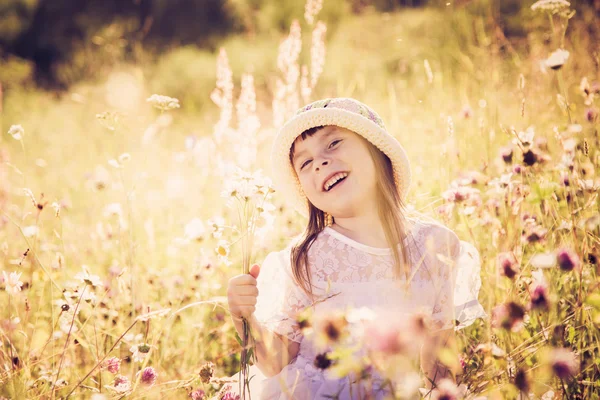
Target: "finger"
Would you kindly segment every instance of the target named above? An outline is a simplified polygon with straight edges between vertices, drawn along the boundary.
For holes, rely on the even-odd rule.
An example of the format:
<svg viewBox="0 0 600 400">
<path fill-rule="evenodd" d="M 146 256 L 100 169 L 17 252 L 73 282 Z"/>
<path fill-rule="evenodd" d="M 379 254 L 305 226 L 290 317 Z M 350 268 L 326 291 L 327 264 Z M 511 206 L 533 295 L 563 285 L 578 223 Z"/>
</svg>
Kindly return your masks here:
<svg viewBox="0 0 600 400">
<path fill-rule="evenodd" d="M 258 278 L 260 271 L 260 266 L 257 264 L 255 264 L 250 267 L 250 271 L 249 271 L 251 276 L 252 276 L 256 279 Z"/>
<path fill-rule="evenodd" d="M 239 307 L 240 313 L 243 316 L 247 318 L 251 316 L 255 311 L 255 307 L 253 306 L 245 306 L 243 307 Z"/>
<path fill-rule="evenodd" d="M 235 304 L 239 306 L 247 306 L 251 305 L 252 306 L 256 305 L 257 301 L 257 297 L 255 296 L 236 296 L 235 300 Z"/>
<path fill-rule="evenodd" d="M 230 280 L 230 284 L 237 285 L 237 286 L 248 285 L 256 285 L 257 283 L 256 279 L 252 276 L 248 274 L 243 274 L 235 277 Z"/>
<path fill-rule="evenodd" d="M 237 287 L 235 292 L 237 295 L 244 296 L 258 296 L 259 292 L 256 286 L 248 285 L 243 286 Z"/>
</svg>

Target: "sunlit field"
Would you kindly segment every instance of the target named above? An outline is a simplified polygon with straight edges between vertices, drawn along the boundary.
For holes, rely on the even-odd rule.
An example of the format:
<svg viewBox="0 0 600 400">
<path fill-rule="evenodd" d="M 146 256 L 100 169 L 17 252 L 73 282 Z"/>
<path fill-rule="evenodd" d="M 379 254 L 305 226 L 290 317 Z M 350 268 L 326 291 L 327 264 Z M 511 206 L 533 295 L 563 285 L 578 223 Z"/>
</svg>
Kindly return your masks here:
<svg viewBox="0 0 600 400">
<path fill-rule="evenodd" d="M 597 17 L 556 0 L 541 0 L 520 23 L 527 36 L 513 44 L 493 27 L 485 11 L 456 6 L 406 10 L 385 14 L 370 11 L 341 20 L 333 33 L 319 20 L 318 7 L 298 16 L 285 36 L 231 36 L 216 53 L 180 47 L 162 55 L 155 64 L 119 64 L 101 79 L 80 83 L 60 95 L 23 87 L 4 91 L 0 116 L 0 249 L 2 273 L 0 277 L 0 398 L 18 399 L 89 398 L 234 399 L 226 384 L 237 385 L 241 348 L 227 309 L 226 291 L 228 279 L 241 272 L 244 253 L 258 263 L 302 231 L 305 222 L 276 192 L 270 193 L 270 148 L 278 127 L 303 104 L 324 97 L 354 97 L 375 109 L 407 151 L 414 172 L 408 207 L 447 224 L 479 250 L 482 262 L 480 300 L 489 316 L 458 332 L 459 352 L 441 357 L 456 374 L 456 383 L 438 387 L 433 398 L 489 398 L 598 399 L 600 391 L 600 281 L 599 148 L 600 47 L 589 38 L 587 30 Z M 370 366 L 388 371 L 400 354 L 378 354 L 373 359 L 357 360 L 340 350 L 332 374 L 360 373 Z M 421 398 L 413 373 L 405 372 L 395 391 L 398 399 Z M 253 244 L 243 234 L 244 208 L 254 230 Z M 349 329 L 350 318 L 339 329 Z"/>
</svg>

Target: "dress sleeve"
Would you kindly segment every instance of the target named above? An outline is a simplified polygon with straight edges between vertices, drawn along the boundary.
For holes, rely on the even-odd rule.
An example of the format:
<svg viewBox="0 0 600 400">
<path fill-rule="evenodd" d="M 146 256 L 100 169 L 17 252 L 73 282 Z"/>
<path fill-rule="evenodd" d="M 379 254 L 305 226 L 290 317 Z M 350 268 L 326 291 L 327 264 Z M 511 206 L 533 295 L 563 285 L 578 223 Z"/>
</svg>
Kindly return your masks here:
<svg viewBox="0 0 600 400">
<path fill-rule="evenodd" d="M 454 232 L 444 227 L 438 226 L 431 232 L 434 253 L 432 259 L 434 273 L 432 278 L 434 287 L 435 299 L 432 314 L 432 319 L 436 328 L 441 329 L 450 329 L 456 326 L 455 320 L 454 295 L 456 271 L 456 259 L 459 252 L 460 241 Z"/>
<path fill-rule="evenodd" d="M 478 318 L 488 318 L 478 299 L 479 292 L 481 287 L 481 264 L 478 250 L 470 243 L 460 240 L 453 231 L 445 227 L 437 226 L 431 231 L 435 252 L 435 257 L 433 257 L 434 273 L 433 281 L 435 290 L 435 300 L 432 315 L 433 322 L 441 329 L 447 329 L 452 328 L 459 329 L 469 326 Z"/>
<path fill-rule="evenodd" d="M 262 264 L 259 276 L 257 280 L 258 295 L 255 313 L 255 317 L 266 329 L 296 342 L 301 342 L 303 337 L 297 321 L 298 314 L 310 305 L 309 298 L 294 281 L 291 272 L 289 254 L 289 249 L 281 251 L 269 253 Z"/>
<path fill-rule="evenodd" d="M 458 322 L 457 329 L 461 329 L 470 325 L 478 318 L 486 318 L 488 317 L 484 309 L 478 300 L 478 297 L 482 282 L 480 274 L 481 272 L 481 265 L 479 251 L 471 244 L 464 241 L 460 241 L 460 250 L 457 256 L 456 263 L 456 274 L 454 295 L 455 317 Z"/>
</svg>

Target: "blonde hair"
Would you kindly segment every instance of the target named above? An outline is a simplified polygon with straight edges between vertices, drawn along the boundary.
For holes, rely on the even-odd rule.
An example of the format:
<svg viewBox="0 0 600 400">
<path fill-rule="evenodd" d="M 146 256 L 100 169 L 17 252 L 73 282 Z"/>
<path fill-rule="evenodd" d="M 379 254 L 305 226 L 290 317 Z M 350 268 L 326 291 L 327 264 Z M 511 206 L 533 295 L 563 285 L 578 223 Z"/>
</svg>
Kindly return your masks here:
<svg viewBox="0 0 600 400">
<path fill-rule="evenodd" d="M 393 168 L 390 158 L 362 136 L 358 135 L 367 147 L 374 163 L 376 173 L 380 179 L 377 179 L 376 190 L 377 206 L 379 215 L 389 247 L 391 248 L 394 261 L 394 275 L 398 280 L 403 274 L 408 282 L 410 274 L 408 249 L 403 240 L 407 233 L 405 214 L 405 207 L 394 181 Z M 311 275 L 308 260 L 308 252 L 312 244 L 326 225 L 325 220 L 325 213 L 307 200 L 309 209 L 308 223 L 305 230 L 296 243 L 292 246 L 290 256 L 293 276 L 295 281 L 308 296 L 313 297 Z M 318 126 L 305 131 L 299 136 L 304 140 L 325 126 Z M 290 150 L 290 163 L 293 158 L 294 150 L 294 143 Z"/>
</svg>

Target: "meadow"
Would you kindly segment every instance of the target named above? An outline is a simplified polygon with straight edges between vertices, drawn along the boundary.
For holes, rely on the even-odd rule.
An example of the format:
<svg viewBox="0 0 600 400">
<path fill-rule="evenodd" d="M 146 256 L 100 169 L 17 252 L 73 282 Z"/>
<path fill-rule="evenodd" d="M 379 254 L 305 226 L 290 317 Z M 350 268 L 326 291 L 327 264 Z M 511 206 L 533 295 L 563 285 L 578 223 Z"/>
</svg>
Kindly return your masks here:
<svg viewBox="0 0 600 400">
<path fill-rule="evenodd" d="M 599 149 L 600 48 L 587 34 L 595 16 L 557 0 L 540 0 L 519 22 L 526 35 L 516 44 L 500 34 L 485 11 L 456 6 L 381 13 L 370 10 L 342 19 L 332 33 L 319 19 L 318 6 L 297 17 L 285 37 L 237 35 L 227 39 L 216 53 L 188 47 L 172 49 L 153 63 L 117 63 L 100 80 L 79 83 L 60 95 L 23 86 L 5 91 L 0 116 L 0 251 L 1 257 L 0 302 L 0 399 L 108 398 L 234 398 L 222 390 L 240 367 L 240 346 L 228 314 L 225 293 L 228 279 L 239 273 L 249 244 L 240 238 L 239 195 L 244 182 L 254 184 L 250 197 L 269 198 L 254 209 L 252 261 L 260 263 L 267 253 L 282 248 L 303 229 L 303 219 L 268 188 L 270 144 L 279 126 L 301 105 L 323 97 L 355 97 L 380 112 L 388 130 L 401 141 L 413 165 L 413 186 L 409 194 L 409 207 L 445 223 L 480 251 L 482 264 L 480 300 L 490 317 L 458 331 L 459 351 L 443 358 L 457 374 L 456 384 L 438 389 L 433 398 L 487 398 L 600 399 L 600 279 Z M 420 398 L 417 389 L 405 381 L 396 398 Z M 340 358 L 338 372 L 366 367 Z"/>
</svg>

